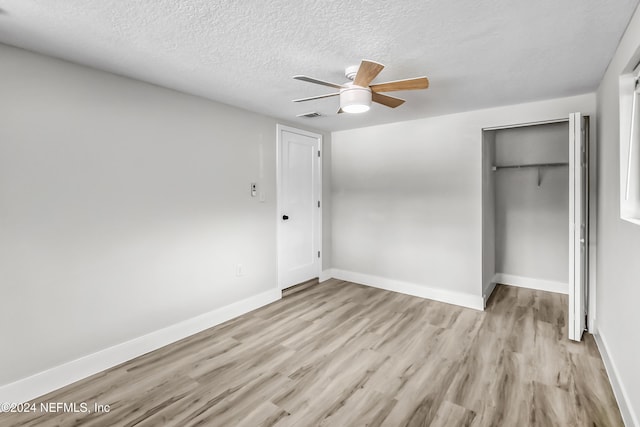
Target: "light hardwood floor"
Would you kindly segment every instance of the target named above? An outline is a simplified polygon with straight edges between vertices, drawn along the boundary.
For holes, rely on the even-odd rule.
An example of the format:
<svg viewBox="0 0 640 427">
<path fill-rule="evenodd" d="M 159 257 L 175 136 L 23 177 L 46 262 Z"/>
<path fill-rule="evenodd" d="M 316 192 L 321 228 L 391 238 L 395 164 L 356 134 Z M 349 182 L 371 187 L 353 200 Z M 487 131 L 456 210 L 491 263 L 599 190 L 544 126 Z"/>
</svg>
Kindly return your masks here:
<svg viewBox="0 0 640 427">
<path fill-rule="evenodd" d="M 581 344 L 566 339 L 566 296 L 498 285 L 485 313 L 332 279 L 277 302 L 42 397 L 38 402 L 85 402 L 111 405 L 109 414 L 0 414 L 0 425 L 51 426 L 163 426 L 509 426 L 623 426 L 594 338 L 587 334 Z"/>
</svg>

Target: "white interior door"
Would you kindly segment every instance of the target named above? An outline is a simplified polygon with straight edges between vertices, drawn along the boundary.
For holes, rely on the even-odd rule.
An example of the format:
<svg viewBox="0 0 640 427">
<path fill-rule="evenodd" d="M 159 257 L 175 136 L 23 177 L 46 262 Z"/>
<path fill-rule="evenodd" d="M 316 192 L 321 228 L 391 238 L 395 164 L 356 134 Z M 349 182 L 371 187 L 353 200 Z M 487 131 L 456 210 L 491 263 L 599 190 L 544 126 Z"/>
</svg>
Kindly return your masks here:
<svg viewBox="0 0 640 427">
<path fill-rule="evenodd" d="M 316 134 L 284 126 L 278 125 L 278 279 L 280 288 L 283 289 L 319 276 L 321 265 L 321 166 L 321 135 Z"/>
<path fill-rule="evenodd" d="M 570 117 L 570 145 L 569 168 L 570 172 L 569 183 L 570 202 L 569 211 L 569 222 L 570 226 L 569 235 L 569 310 L 568 331 L 569 339 L 580 341 L 586 325 L 588 253 L 587 255 L 588 221 L 588 159 L 587 155 L 588 133 L 588 118 L 579 113 L 572 113 Z"/>
</svg>

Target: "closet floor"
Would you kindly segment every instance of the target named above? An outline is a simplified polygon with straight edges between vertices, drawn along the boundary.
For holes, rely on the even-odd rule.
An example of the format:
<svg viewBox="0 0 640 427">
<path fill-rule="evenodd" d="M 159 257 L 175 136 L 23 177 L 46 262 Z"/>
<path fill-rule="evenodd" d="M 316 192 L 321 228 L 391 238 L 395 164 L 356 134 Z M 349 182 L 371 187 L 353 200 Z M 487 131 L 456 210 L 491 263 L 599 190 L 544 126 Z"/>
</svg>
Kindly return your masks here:
<svg viewBox="0 0 640 427">
<path fill-rule="evenodd" d="M 483 312 L 331 279 L 262 308 L 41 397 L 35 402 L 85 402 L 91 410 L 95 403 L 111 407 L 108 413 L 60 413 L 0 414 L 0 425 L 49 426 L 91 425 L 95 426 L 172 425 L 179 426 L 367 426 L 623 426 L 594 338 L 587 333 L 581 343 L 570 342 L 566 337 L 567 298 L 563 295 L 499 285 L 490 300 L 487 311 Z"/>
</svg>

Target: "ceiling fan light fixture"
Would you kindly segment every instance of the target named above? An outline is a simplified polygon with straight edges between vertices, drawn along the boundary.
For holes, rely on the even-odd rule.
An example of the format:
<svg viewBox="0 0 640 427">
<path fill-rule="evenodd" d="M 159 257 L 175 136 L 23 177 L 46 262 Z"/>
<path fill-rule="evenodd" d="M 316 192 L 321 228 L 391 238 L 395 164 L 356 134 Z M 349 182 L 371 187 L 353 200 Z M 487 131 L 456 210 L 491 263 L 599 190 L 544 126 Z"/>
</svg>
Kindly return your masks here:
<svg viewBox="0 0 640 427">
<path fill-rule="evenodd" d="M 362 113 L 367 111 L 370 109 L 372 97 L 370 88 L 352 85 L 353 86 L 346 87 L 340 90 L 340 106 L 343 111 L 347 113 Z"/>
<path fill-rule="evenodd" d="M 329 87 L 340 90 L 337 92 L 293 100 L 293 102 L 303 102 L 339 96 L 340 100 L 340 108 L 337 113 L 363 113 L 370 109 L 372 102 L 391 108 L 396 108 L 403 104 L 406 100 L 383 94 L 387 92 L 425 89 L 429 88 L 429 80 L 425 76 L 387 82 L 371 84 L 385 66 L 375 61 L 362 59 L 360 65 L 348 67 L 345 71 L 345 75 L 349 82 L 342 84 L 338 84 L 302 75 L 294 75 L 294 79 Z"/>
</svg>

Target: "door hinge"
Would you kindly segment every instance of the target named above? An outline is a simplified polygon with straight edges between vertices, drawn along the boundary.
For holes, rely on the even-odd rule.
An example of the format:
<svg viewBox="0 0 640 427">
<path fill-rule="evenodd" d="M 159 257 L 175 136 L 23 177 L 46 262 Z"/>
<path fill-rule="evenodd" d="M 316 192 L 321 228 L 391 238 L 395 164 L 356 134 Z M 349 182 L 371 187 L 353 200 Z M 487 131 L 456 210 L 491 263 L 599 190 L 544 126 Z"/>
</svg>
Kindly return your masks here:
<svg viewBox="0 0 640 427">
<path fill-rule="evenodd" d="M 321 203 L 319 200 L 317 203 L 317 207 L 320 208 L 321 204 Z"/>
<path fill-rule="evenodd" d="M 321 256 L 321 252 L 319 250 L 318 252 L 318 258 L 322 257 Z"/>
<path fill-rule="evenodd" d="M 319 149 L 317 152 L 318 157 L 322 156 L 321 155 L 321 151 Z"/>
</svg>

